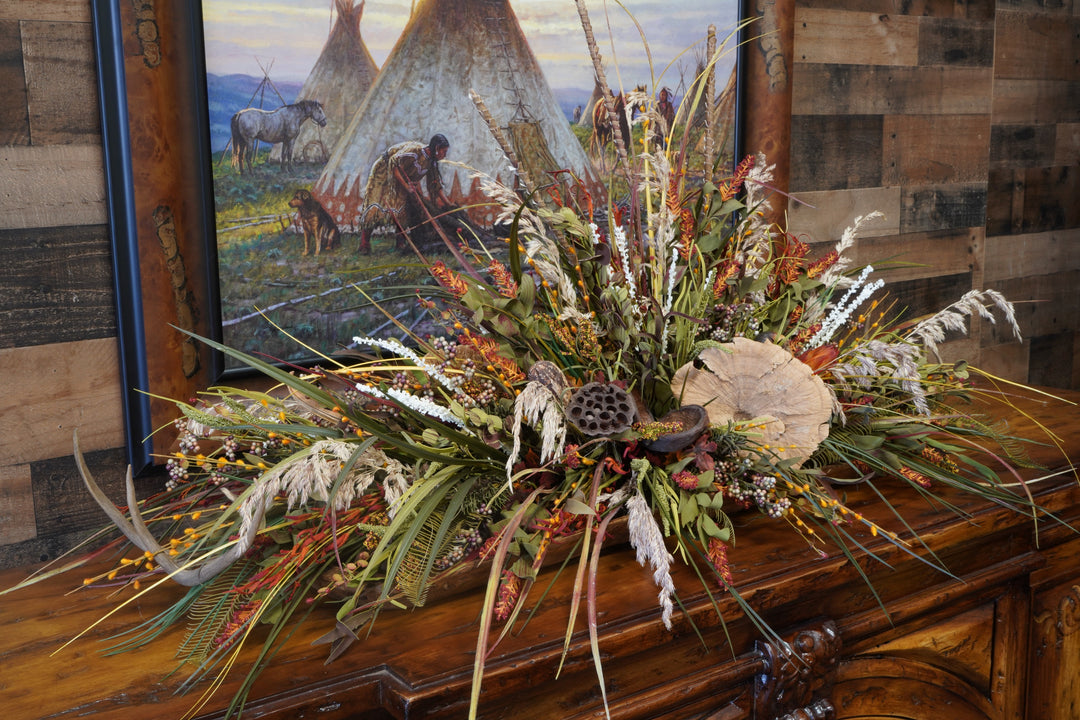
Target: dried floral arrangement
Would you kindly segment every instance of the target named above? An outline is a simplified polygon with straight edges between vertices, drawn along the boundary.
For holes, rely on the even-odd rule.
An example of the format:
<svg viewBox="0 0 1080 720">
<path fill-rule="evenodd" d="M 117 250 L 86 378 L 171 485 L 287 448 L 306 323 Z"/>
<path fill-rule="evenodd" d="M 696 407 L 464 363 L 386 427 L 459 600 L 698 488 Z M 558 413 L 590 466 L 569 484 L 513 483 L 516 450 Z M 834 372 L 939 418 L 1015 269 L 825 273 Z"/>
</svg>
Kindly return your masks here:
<svg viewBox="0 0 1080 720">
<path fill-rule="evenodd" d="M 870 267 L 854 268 L 847 253 L 866 218 L 857 218 L 828 254 L 811 260 L 807 243 L 762 220 L 772 180 L 764 158 L 747 158 L 727 177 L 709 158 L 692 165 L 689 132 L 632 150 L 616 129 L 625 201 L 594 198 L 568 177 L 535 187 L 527 177 L 514 189 L 485 181 L 509 238 L 497 249 L 459 236 L 452 265 L 429 263 L 436 284 L 421 298 L 441 334 L 355 339 L 371 354 L 348 361 L 328 356 L 320 366 L 296 371 L 214 345 L 278 382 L 270 392 L 211 387 L 195 403 L 179 402 L 180 447 L 169 459 L 169 486 L 148 500 L 137 502 L 130 479 L 127 516 L 104 496 L 77 454 L 87 485 L 132 547 L 115 568 L 85 584 L 140 587 L 163 574 L 190 589 L 167 613 L 134 629 L 118 648 L 135 648 L 195 617 L 178 655 L 194 667 L 184 688 L 228 671 L 260 622 L 269 626 L 261 641 L 272 648 L 292 616 L 315 602 L 326 606 L 331 656 L 342 653 L 388 605 L 423 605 L 433 581 L 479 560 L 491 564 L 479 635 L 471 709 L 476 714 L 484 663 L 497 624 L 513 625 L 554 540 L 576 538 L 577 585 L 566 639 L 583 604 L 603 689 L 596 639 L 597 607 L 583 588 L 597 582 L 594 561 L 613 521 L 624 516 L 629 540 L 658 590 L 658 620 L 670 627 L 678 598 L 669 570 L 676 561 L 691 564 L 705 585 L 738 596 L 729 566 L 739 560 L 730 512 L 759 512 L 791 527 L 794 541 L 851 555 L 853 528 L 880 529 L 842 503 L 838 485 L 884 478 L 882 501 L 897 484 L 931 496 L 937 487 L 957 488 L 1037 514 L 1029 497 L 1003 485 L 975 456 L 988 448 L 1016 466 L 1026 462 L 1016 443 L 986 418 L 971 415 L 965 400 L 980 392 L 969 380 L 974 368 L 936 361 L 936 345 L 975 315 L 993 322 L 995 310 L 1019 337 L 1011 305 L 994 291 L 972 291 L 935 315 L 902 324 Z M 679 110 L 683 118 L 703 99 L 704 76 Z M 600 80 L 607 86 L 586 16 L 581 12 Z M 657 114 L 649 98 L 641 98 L 645 124 Z M 229 711 L 241 708 L 256 666 Z M 902 548 L 909 540 L 881 531 Z"/>
</svg>

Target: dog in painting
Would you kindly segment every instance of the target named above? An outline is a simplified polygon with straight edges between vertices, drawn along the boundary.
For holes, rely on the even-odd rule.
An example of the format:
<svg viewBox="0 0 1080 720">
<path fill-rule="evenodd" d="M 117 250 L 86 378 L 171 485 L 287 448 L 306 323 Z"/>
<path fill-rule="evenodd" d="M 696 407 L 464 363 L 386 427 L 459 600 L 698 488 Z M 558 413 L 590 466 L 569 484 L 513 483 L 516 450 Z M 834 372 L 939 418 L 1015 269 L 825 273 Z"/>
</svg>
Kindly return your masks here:
<svg viewBox="0 0 1080 720">
<path fill-rule="evenodd" d="M 322 250 L 332 250 L 340 244 L 340 232 L 334 220 L 318 201 L 305 189 L 298 189 L 289 202 L 289 206 L 296 209 L 304 234 L 304 256 L 311 254 L 313 245 L 314 255 L 318 256 Z"/>
</svg>

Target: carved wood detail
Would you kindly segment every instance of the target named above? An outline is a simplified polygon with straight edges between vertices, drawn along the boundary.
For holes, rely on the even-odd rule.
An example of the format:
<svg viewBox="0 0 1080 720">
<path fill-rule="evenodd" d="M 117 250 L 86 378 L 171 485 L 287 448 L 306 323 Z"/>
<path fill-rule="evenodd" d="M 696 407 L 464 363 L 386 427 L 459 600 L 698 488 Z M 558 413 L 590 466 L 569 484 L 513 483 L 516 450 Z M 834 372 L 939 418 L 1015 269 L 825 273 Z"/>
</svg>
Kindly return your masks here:
<svg viewBox="0 0 1080 720">
<path fill-rule="evenodd" d="M 1064 638 L 1080 630 L 1080 585 L 1073 585 L 1070 592 L 1060 599 L 1056 614 L 1046 610 L 1034 618 L 1036 622 L 1043 625 L 1048 624 L 1057 631 L 1055 642 L 1060 642 Z"/>
<path fill-rule="evenodd" d="M 828 620 L 818 627 L 799 631 L 789 642 L 757 642 L 757 651 L 764 663 L 764 670 L 754 678 L 754 717 L 758 720 L 834 720 L 835 710 L 829 698 L 839 660 L 842 643 L 835 622 Z"/>
</svg>

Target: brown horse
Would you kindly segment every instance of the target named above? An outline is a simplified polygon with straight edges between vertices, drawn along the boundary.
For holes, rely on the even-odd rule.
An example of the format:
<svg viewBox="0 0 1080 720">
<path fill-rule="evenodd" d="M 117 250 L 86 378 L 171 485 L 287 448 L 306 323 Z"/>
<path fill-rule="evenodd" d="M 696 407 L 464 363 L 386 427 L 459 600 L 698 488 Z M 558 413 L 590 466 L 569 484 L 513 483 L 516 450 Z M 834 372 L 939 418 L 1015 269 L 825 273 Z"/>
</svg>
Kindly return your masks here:
<svg viewBox="0 0 1080 720">
<path fill-rule="evenodd" d="M 593 131 L 590 142 L 590 150 L 601 158 L 607 145 L 615 142 L 614 128 L 611 123 L 606 104 L 601 99 L 595 103 L 593 110 Z M 630 123 L 627 111 L 627 98 L 625 93 L 620 93 L 614 100 L 614 111 L 619 123 L 619 127 L 623 141 L 628 151 L 631 141 Z M 640 85 L 636 88 L 636 92 L 643 93 L 645 89 L 645 85 Z M 635 105 L 631 110 L 634 111 L 642 109 L 640 105 Z"/>
</svg>

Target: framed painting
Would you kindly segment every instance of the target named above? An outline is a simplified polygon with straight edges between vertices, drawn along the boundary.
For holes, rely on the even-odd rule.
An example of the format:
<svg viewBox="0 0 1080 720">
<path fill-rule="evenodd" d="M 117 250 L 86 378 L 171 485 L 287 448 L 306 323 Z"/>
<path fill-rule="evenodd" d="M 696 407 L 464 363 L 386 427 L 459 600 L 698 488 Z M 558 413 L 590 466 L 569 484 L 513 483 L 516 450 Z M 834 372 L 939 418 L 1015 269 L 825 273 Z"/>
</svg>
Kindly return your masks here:
<svg viewBox="0 0 1080 720">
<path fill-rule="evenodd" d="M 737 0 L 685 0 L 677 8 L 649 2 L 586 2 L 610 88 L 629 110 L 626 128 L 609 128 L 581 19 L 566 0 L 269 0 L 256 4 L 227 0 L 182 4 L 135 0 L 95 0 L 123 346 L 133 452 L 148 461 L 157 448 L 145 438 L 173 418 L 169 397 L 185 398 L 237 368 L 190 337 L 194 332 L 274 362 L 306 364 L 363 348 L 363 338 L 425 333 L 426 312 L 417 297 L 429 280 L 428 264 L 458 252 L 499 252 L 498 209 L 484 189 L 490 181 L 513 187 L 527 179 L 538 192 L 568 178 L 602 210 L 624 190 L 610 170 L 620 137 L 634 144 L 666 142 L 666 135 L 634 116 L 644 95 L 657 107 L 685 108 L 665 121 L 693 128 L 694 152 L 712 153 L 730 167 L 736 158 L 736 30 L 741 12 Z M 692 113 L 694 79 L 706 71 L 711 83 Z M 715 46 L 723 50 L 716 64 L 706 62 Z"/>
<path fill-rule="evenodd" d="M 281 361 L 300 362 L 353 347 L 355 337 L 423 332 L 427 313 L 417 301 L 417 287 L 430 280 L 423 261 L 451 254 L 445 243 L 467 236 L 489 248 L 497 208 L 483 190 L 485 179 L 512 185 L 514 173 L 508 155 L 540 186 L 557 171 L 569 170 L 595 198 L 609 190 L 604 154 L 614 152 L 594 133 L 595 75 L 578 12 L 563 0 L 382 0 L 279 0 L 253 4 L 226 0 L 202 0 L 222 331 L 226 345 Z M 605 69 L 615 94 L 639 90 L 677 106 L 705 64 L 708 26 L 722 39 L 734 29 L 740 13 L 736 2 L 681 1 L 678 13 L 652 3 L 588 3 L 610 63 Z M 433 137 L 446 144 L 443 159 L 429 164 L 449 205 L 462 211 L 443 214 L 436 192 L 424 186 Z M 411 202 L 394 173 L 404 162 L 423 202 Z M 733 50 L 719 64 L 717 93 L 722 95 L 735 64 Z M 492 123 L 505 133 L 503 146 L 488 125 Z M 730 129 L 733 123 L 712 119 L 713 124 Z"/>
</svg>

